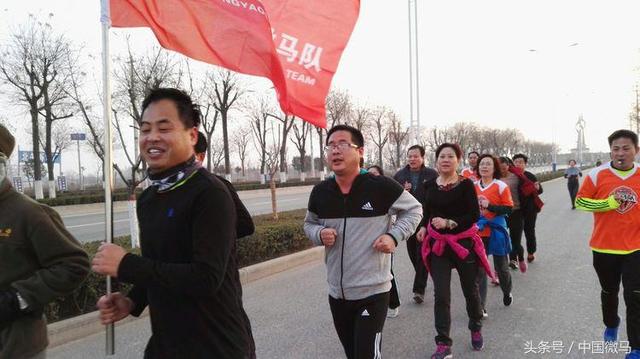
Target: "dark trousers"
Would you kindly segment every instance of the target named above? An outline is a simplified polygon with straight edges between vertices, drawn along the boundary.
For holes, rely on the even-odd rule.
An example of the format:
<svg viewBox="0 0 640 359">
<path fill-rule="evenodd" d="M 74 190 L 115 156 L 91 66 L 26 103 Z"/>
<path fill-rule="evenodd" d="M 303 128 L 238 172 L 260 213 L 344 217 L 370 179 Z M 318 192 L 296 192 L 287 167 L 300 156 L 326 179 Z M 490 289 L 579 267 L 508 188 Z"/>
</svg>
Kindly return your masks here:
<svg viewBox="0 0 640 359">
<path fill-rule="evenodd" d="M 512 212 L 507 218 L 507 222 L 512 243 L 512 250 L 509 256 L 511 260 L 515 260 L 519 261 L 524 260 L 524 249 L 522 245 L 523 224 L 524 224 L 522 211 L 518 209 Z"/>
<path fill-rule="evenodd" d="M 393 277 L 391 281 L 392 286 L 390 291 L 389 294 L 389 308 L 392 309 L 398 308 L 400 306 L 400 302 L 396 279 L 395 275 L 393 271 L 393 262 L 394 256 L 392 253 L 391 258 L 391 273 Z"/>
<path fill-rule="evenodd" d="M 608 254 L 593 252 L 593 265 L 598 277 L 601 287 L 601 302 L 604 324 L 608 327 L 618 327 L 620 320 L 618 316 L 618 294 L 621 281 L 623 288 L 623 295 L 626 307 L 626 325 L 629 344 L 632 349 L 640 349 L 640 250 L 626 255 Z"/>
<path fill-rule="evenodd" d="M 335 299 L 329 295 L 329 302 L 335 328 L 346 354 L 347 359 L 367 359 L 379 358 L 381 351 L 381 335 L 386 317 L 389 303 L 389 292 L 378 294 L 359 300 L 353 300 Z"/>
<path fill-rule="evenodd" d="M 577 194 L 579 187 L 579 181 L 577 180 L 569 180 L 567 183 L 569 193 L 571 201 L 572 208 L 576 207 L 575 206 L 575 202 Z"/>
<path fill-rule="evenodd" d="M 494 268 L 497 273 L 503 295 L 507 295 L 511 293 L 512 289 L 512 280 L 508 265 L 509 261 L 508 255 L 498 256 L 493 255 Z M 487 285 L 487 276 L 483 267 L 480 266 L 478 272 L 477 278 L 476 280 L 478 284 L 481 304 L 482 308 L 486 309 Z M 485 249 L 488 248 L 488 238 L 482 237 L 483 241 L 485 245 Z"/>
<path fill-rule="evenodd" d="M 534 254 L 537 249 L 537 244 L 535 228 L 538 212 L 534 209 L 529 209 L 525 211 L 522 211 L 523 217 L 524 233 L 526 240 L 527 254 Z"/>
<path fill-rule="evenodd" d="M 482 310 L 478 287 L 476 280 L 478 272 L 478 258 L 472 250 L 465 259 L 461 259 L 447 246 L 442 256 L 438 256 L 432 253 L 429 257 L 431 273 L 434 285 L 434 308 L 435 324 L 437 335 L 435 338 L 436 343 L 440 343 L 448 345 L 452 345 L 452 340 L 450 336 L 451 318 L 450 308 L 451 298 L 451 273 L 453 268 L 457 269 L 460 279 L 462 289 L 466 302 L 466 309 L 469 317 L 468 328 L 472 331 L 477 331 L 481 329 L 482 325 Z"/>
<path fill-rule="evenodd" d="M 417 241 L 415 234 L 408 238 L 407 243 L 407 248 L 408 254 L 415 271 L 415 274 L 413 284 L 413 293 L 424 294 L 426 289 L 427 283 L 428 273 L 423 261 L 421 253 L 422 242 Z"/>
</svg>

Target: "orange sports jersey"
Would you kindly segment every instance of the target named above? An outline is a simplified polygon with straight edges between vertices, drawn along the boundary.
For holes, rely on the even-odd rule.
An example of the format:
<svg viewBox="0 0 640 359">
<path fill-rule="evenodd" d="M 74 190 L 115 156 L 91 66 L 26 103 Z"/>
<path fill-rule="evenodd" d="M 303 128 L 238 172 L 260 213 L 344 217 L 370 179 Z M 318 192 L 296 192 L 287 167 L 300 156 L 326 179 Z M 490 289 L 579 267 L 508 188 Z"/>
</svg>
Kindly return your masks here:
<svg viewBox="0 0 640 359">
<path fill-rule="evenodd" d="M 475 182 L 476 181 L 478 180 L 478 176 L 476 174 L 470 167 L 466 167 L 461 171 L 461 175 L 466 178 L 468 178 Z"/>
<path fill-rule="evenodd" d="M 488 186 L 482 187 L 481 184 L 481 180 L 479 180 L 474 183 L 478 199 L 487 199 L 491 205 L 504 206 L 513 206 L 513 202 L 509 186 L 504 182 L 495 178 Z M 489 237 L 491 233 L 491 229 L 487 226 L 478 234 L 482 237 Z M 485 210 L 482 214 L 486 219 L 492 219 L 497 215 L 489 210 Z"/>
<path fill-rule="evenodd" d="M 640 249 L 640 206 L 638 206 L 638 194 L 640 194 L 640 172 L 638 168 L 638 164 L 634 164 L 634 168 L 625 175 L 618 173 L 612 168 L 610 163 L 606 163 L 592 170 L 586 177 L 577 194 L 577 198 L 596 199 L 605 199 L 613 195 L 623 199 L 618 208 L 604 212 L 594 212 L 594 225 L 590 245 L 593 250 L 597 252 L 616 254 L 627 254 Z"/>
</svg>

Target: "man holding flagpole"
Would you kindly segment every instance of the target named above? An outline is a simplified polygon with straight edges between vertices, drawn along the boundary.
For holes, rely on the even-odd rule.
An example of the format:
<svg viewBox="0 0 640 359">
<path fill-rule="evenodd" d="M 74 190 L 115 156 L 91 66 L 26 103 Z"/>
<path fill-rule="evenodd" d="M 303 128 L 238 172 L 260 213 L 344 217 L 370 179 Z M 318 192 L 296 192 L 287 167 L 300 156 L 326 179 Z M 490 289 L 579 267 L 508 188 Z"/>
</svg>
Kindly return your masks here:
<svg viewBox="0 0 640 359">
<path fill-rule="evenodd" d="M 135 285 L 127 295 L 118 292 L 102 296 L 97 304 L 102 324 L 111 324 L 131 315 L 138 316 L 149 305 L 152 335 L 145 351 L 145 358 L 253 358 L 248 319 L 242 305 L 236 254 L 236 211 L 232 197 L 224 184 L 200 166 L 193 156 L 201 117 L 198 107 L 185 92 L 174 89 L 155 89 L 143 101 L 139 143 L 140 152 L 147 164 L 152 185 L 138 198 L 137 209 L 140 222 L 142 256 L 133 255 L 115 244 L 102 244 L 93 261 L 93 271 Z"/>
</svg>

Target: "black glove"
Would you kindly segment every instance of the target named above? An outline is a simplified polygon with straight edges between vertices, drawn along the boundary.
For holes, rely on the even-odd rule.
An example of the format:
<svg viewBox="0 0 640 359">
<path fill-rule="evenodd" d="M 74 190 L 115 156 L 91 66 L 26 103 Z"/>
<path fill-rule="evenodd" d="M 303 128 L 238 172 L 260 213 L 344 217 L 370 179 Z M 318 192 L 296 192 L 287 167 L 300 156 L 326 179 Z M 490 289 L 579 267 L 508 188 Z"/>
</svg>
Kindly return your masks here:
<svg viewBox="0 0 640 359">
<path fill-rule="evenodd" d="M 0 291 L 0 325 L 9 323 L 22 316 L 23 312 L 21 311 L 18 299 L 16 295 L 17 292 L 13 289 L 7 289 L 9 290 Z"/>
</svg>

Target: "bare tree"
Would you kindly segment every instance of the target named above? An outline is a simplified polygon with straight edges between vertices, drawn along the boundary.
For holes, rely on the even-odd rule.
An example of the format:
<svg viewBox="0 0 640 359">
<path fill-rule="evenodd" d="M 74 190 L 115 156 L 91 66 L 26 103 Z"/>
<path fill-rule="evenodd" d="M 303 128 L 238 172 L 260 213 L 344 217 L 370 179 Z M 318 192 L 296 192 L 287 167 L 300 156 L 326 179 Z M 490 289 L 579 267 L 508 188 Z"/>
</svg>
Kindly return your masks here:
<svg viewBox="0 0 640 359">
<path fill-rule="evenodd" d="M 402 167 L 402 159 L 408 143 L 410 129 L 409 127 L 403 128 L 402 122 L 398 115 L 394 112 L 390 110 L 389 115 L 390 122 L 389 127 L 389 143 L 392 147 L 393 156 L 390 158 L 392 166 L 395 169 Z"/>
<path fill-rule="evenodd" d="M 35 184 L 35 195 L 37 199 L 43 198 L 40 151 L 41 147 L 39 125 L 39 116 L 42 109 L 43 89 L 56 79 L 51 60 L 56 58 L 57 44 L 66 43 L 65 37 L 53 35 L 49 24 L 41 22 L 32 15 L 27 23 L 19 27 L 17 31 L 9 36 L 8 42 L 1 50 L 0 72 L 2 72 L 4 83 L 10 89 L 14 101 L 22 105 L 28 109 L 31 121 L 32 149 L 34 156 L 33 176 Z"/>
<path fill-rule="evenodd" d="M 377 149 L 378 165 L 383 169 L 383 151 L 386 144 L 389 138 L 388 113 L 389 111 L 384 107 L 379 107 L 375 112 L 373 116 L 372 125 L 372 130 L 370 134 L 370 138 Z"/>
<path fill-rule="evenodd" d="M 268 143 L 267 136 L 268 130 L 267 126 L 270 110 L 268 102 L 263 99 L 258 103 L 253 105 L 250 109 L 250 122 L 254 147 L 255 147 L 259 154 L 261 180 L 261 184 L 265 182 L 266 171 L 267 149 Z"/>
<path fill-rule="evenodd" d="M 278 127 L 280 134 L 280 140 L 278 152 L 279 152 L 280 180 L 282 183 L 286 183 L 287 179 L 286 175 L 287 167 L 286 155 L 287 153 L 287 141 L 289 133 L 294 123 L 295 116 L 290 116 L 281 112 L 279 113 L 270 113 L 269 116 L 275 119 L 280 123 Z"/>
<path fill-rule="evenodd" d="M 275 136 L 272 132 L 272 144 L 270 145 L 266 155 L 266 165 L 270 179 L 269 184 L 270 191 L 271 195 L 272 211 L 272 217 L 275 221 L 279 219 L 277 207 L 277 196 L 276 187 L 275 174 L 278 170 L 279 166 L 278 162 L 280 157 L 279 154 L 279 145 L 275 138 Z"/>
<path fill-rule="evenodd" d="M 211 153 L 212 171 L 220 173 L 219 168 L 223 161 L 225 153 L 223 144 L 221 143 L 219 139 L 214 139 L 213 143 L 210 144 L 208 152 Z"/>
<path fill-rule="evenodd" d="M 371 109 L 365 106 L 360 105 L 354 107 L 353 111 L 351 111 L 351 117 L 349 123 L 363 133 L 365 133 L 370 125 L 370 119 L 372 115 Z"/>
<path fill-rule="evenodd" d="M 246 90 L 239 80 L 238 76 L 233 72 L 222 69 L 212 71 L 206 76 L 210 78 L 215 96 L 214 107 L 220 114 L 222 124 L 225 167 L 225 175 L 230 181 L 231 171 L 228 131 L 228 126 L 229 112 L 244 94 Z"/>
<path fill-rule="evenodd" d="M 306 157 L 306 147 L 307 139 L 311 125 L 311 124 L 305 121 L 298 122 L 294 123 L 293 128 L 294 139 L 291 139 L 292 142 L 296 147 L 300 156 L 300 177 L 302 182 L 304 182 L 306 177 L 305 159 Z"/>
<path fill-rule="evenodd" d="M 352 109 L 352 102 L 348 92 L 339 90 L 331 90 L 326 99 L 326 116 L 327 128 L 315 127 L 318 134 L 319 148 L 322 149 L 325 144 L 324 136 L 326 136 L 328 130 L 335 126 L 335 125 L 348 122 Z M 320 171 L 324 173 L 324 152 L 320 150 Z"/>
<path fill-rule="evenodd" d="M 245 167 L 247 156 L 247 151 L 250 139 L 251 129 L 244 126 L 237 130 L 234 134 L 233 138 L 233 142 L 241 164 L 242 177 L 245 178 Z"/>
</svg>

